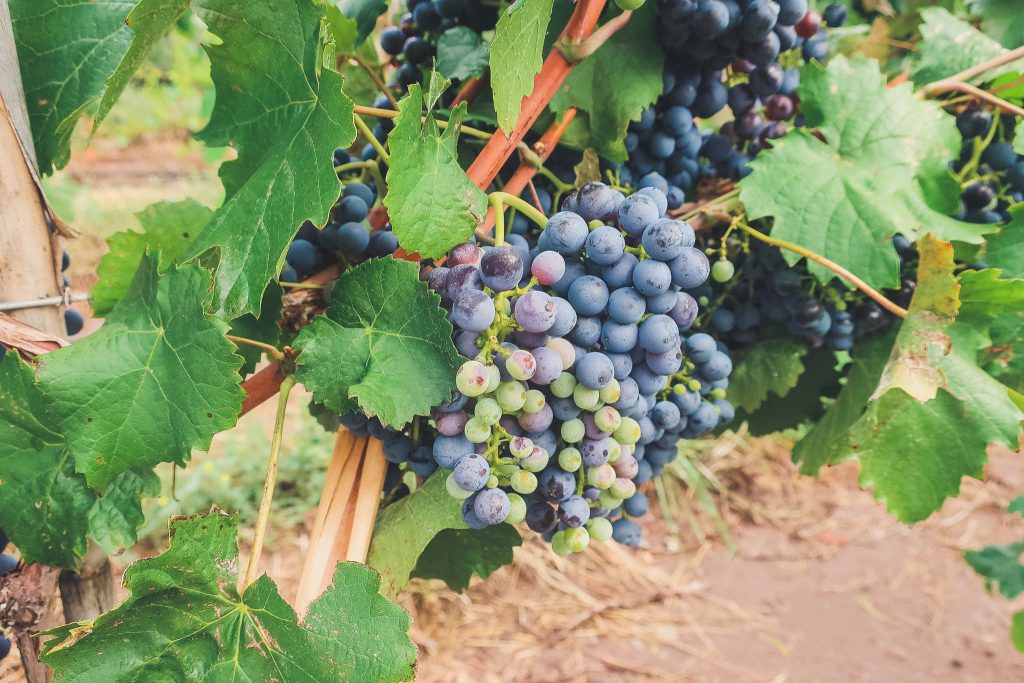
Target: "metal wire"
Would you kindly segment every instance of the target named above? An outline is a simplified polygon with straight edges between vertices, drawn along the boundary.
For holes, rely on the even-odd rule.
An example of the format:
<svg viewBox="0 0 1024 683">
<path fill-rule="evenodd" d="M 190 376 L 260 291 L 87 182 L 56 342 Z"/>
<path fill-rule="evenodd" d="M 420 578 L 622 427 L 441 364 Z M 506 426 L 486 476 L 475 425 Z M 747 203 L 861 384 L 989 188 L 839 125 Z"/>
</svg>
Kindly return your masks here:
<svg viewBox="0 0 1024 683">
<path fill-rule="evenodd" d="M 90 294 L 72 294 L 70 290 L 66 290 L 65 294 L 57 296 L 43 298 L 34 300 L 11 302 L 0 302 L 0 312 L 42 307 L 67 305 L 76 302 L 90 301 L 92 298 Z"/>
</svg>

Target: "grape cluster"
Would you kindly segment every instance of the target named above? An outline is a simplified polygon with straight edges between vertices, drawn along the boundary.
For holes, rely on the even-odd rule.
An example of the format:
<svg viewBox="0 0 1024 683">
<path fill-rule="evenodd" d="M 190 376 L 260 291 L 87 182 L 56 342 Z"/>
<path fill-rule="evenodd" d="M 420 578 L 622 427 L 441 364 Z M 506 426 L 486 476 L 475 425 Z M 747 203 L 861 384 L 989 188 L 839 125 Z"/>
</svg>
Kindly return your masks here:
<svg viewBox="0 0 1024 683">
<path fill-rule="evenodd" d="M 70 307 L 65 307 L 63 315 L 66 329 L 68 336 L 73 336 L 81 332 L 84 327 L 85 320 L 80 312 Z M 61 272 L 65 274 L 70 265 L 70 256 L 66 251 L 62 253 Z M 70 286 L 70 282 L 67 276 L 63 275 L 63 286 L 66 291 Z M 0 353 L 1 358 L 3 353 Z"/>
<path fill-rule="evenodd" d="M 682 289 L 698 287 L 707 279 L 710 267 L 706 255 L 694 247 L 694 232 L 687 223 L 666 218 L 667 197 L 655 188 L 627 197 L 601 183 L 591 183 L 568 197 L 531 245 L 522 235 L 509 235 L 508 244 L 482 248 L 470 242 L 451 249 L 445 265 L 427 272 L 428 285 L 440 295 L 455 329 L 455 345 L 467 359 L 457 373 L 457 394 L 433 413 L 436 436 L 431 450 L 438 465 L 448 471 L 448 491 L 463 502 L 463 517 L 470 527 L 525 521 L 561 554 L 582 550 L 591 541 L 610 537 L 632 546 L 640 542 L 639 527 L 630 519 L 646 512 L 648 499 L 636 487 L 656 475 L 675 457 L 677 439 L 704 434 L 731 420 L 735 411 L 724 397 L 732 364 L 726 349 L 705 333 L 687 334 L 698 312 L 697 302 Z"/>
<path fill-rule="evenodd" d="M 772 140 L 784 135 L 796 112 L 795 91 L 799 83 L 799 61 L 824 60 L 828 53 L 828 38 L 821 15 L 808 9 L 806 0 L 661 0 L 661 40 L 669 55 L 665 68 L 663 94 L 654 107 L 644 111 L 639 120 L 631 124 L 625 143 L 630 159 L 619 170 L 621 182 L 639 187 L 665 187 L 671 206 L 681 204 L 684 197 L 699 181 L 716 178 L 739 179 L 749 173 L 748 161 Z M 728 106 L 735 117 L 714 134 L 700 130 L 695 119 L 709 119 Z M 847 19 L 842 6 L 829 6 L 825 11 L 829 26 L 839 26 Z"/>
<path fill-rule="evenodd" d="M 321 230 L 308 220 L 303 224 L 287 250 L 286 261 L 279 278 L 282 283 L 292 283 L 301 281 L 327 266 L 336 263 L 348 265 L 363 258 L 384 256 L 393 253 L 398 247 L 398 241 L 388 224 L 383 230 L 371 232 L 367 222 L 369 212 L 376 200 L 376 191 L 373 186 L 362 182 L 345 182 L 341 196 L 331 211 L 328 224 Z M 336 167 L 349 162 L 350 158 L 346 150 L 338 149 L 334 157 Z"/>
<path fill-rule="evenodd" d="M 1015 121 L 1012 116 L 995 117 L 988 110 L 971 106 L 957 115 L 956 124 L 963 139 L 961 156 L 953 163 L 953 171 L 967 183 L 961 194 L 962 212 L 956 217 L 967 222 L 982 224 L 1004 223 L 1010 220 L 1008 206 L 1024 201 L 1024 155 L 1017 154 L 1013 149 Z"/>
</svg>

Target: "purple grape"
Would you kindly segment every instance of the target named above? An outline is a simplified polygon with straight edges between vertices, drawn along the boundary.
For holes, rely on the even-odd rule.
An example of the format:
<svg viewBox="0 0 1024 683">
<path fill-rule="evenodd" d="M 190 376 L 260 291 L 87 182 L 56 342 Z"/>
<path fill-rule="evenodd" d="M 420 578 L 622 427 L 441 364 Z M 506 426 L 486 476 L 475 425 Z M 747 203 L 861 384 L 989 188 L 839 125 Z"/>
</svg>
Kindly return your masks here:
<svg viewBox="0 0 1024 683">
<path fill-rule="evenodd" d="M 588 501 L 582 497 L 577 495 L 573 495 L 559 504 L 558 516 L 560 521 L 567 526 L 573 528 L 581 526 L 589 520 L 591 511 Z"/>
<path fill-rule="evenodd" d="M 518 421 L 521 427 L 528 432 L 532 433 L 546 431 L 551 425 L 554 418 L 553 412 L 550 406 L 546 404 L 536 413 L 524 413 L 518 417 Z"/>
<path fill-rule="evenodd" d="M 476 496 L 473 509 L 477 517 L 488 525 L 494 525 L 503 522 L 508 516 L 510 509 L 510 502 L 506 493 L 499 488 L 484 489 Z"/>
<path fill-rule="evenodd" d="M 479 290 L 471 289 L 466 289 L 461 291 L 455 299 L 452 308 L 452 319 L 454 323 L 464 330 L 476 333 L 482 332 L 490 326 L 495 317 L 494 303 L 487 294 Z"/>
<path fill-rule="evenodd" d="M 514 307 L 514 317 L 522 329 L 528 332 L 542 333 L 548 331 L 555 321 L 557 307 L 551 296 L 536 290 L 531 290 L 517 300 Z"/>
<path fill-rule="evenodd" d="M 555 350 L 545 347 L 533 348 L 532 353 L 536 362 L 536 370 L 533 377 L 531 378 L 533 383 L 539 385 L 548 385 L 558 377 L 563 370 L 563 365 L 561 356 Z"/>
<path fill-rule="evenodd" d="M 453 476 L 456 484 L 461 488 L 467 491 L 477 491 L 483 488 L 490 475 L 490 467 L 487 461 L 482 456 L 475 453 L 471 453 L 461 457 L 455 465 L 453 471 Z"/>
<path fill-rule="evenodd" d="M 485 252 L 481 258 L 480 263 L 481 278 L 484 284 L 491 289 L 498 292 L 511 290 L 517 286 L 522 279 L 524 270 L 523 260 L 514 248 L 507 246 L 499 246 Z"/>
<path fill-rule="evenodd" d="M 669 262 L 672 283 L 684 289 L 692 289 L 700 286 L 706 281 L 710 273 L 710 264 L 706 255 L 697 248 L 683 248 L 679 255 Z"/>
</svg>

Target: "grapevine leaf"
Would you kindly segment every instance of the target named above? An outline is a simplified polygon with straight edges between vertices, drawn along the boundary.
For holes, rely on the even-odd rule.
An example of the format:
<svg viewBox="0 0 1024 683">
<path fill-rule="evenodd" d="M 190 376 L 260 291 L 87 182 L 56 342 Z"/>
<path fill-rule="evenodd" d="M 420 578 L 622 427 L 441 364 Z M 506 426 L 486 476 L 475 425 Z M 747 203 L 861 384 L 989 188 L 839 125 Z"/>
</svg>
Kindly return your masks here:
<svg viewBox="0 0 1024 683">
<path fill-rule="evenodd" d="M 387 10 L 387 0 L 338 0 L 337 4 L 343 15 L 355 20 L 358 30 L 356 41 L 357 46 L 362 43 L 373 30 L 379 16 Z"/>
<path fill-rule="evenodd" d="M 259 317 L 248 313 L 230 322 L 230 331 L 232 335 L 265 343 L 277 347 L 282 343 L 282 329 L 280 325 L 283 308 L 283 289 L 278 283 L 271 283 L 263 294 Z M 240 373 L 245 376 L 254 372 L 264 353 L 259 347 L 240 343 L 236 352 L 245 360 Z"/>
<path fill-rule="evenodd" d="M 836 367 L 835 355 L 827 349 L 810 350 L 804 357 L 802 364 L 803 368 L 796 385 L 782 397 L 772 399 L 761 404 L 756 410 L 749 414 L 739 408 L 736 423 L 746 422 L 752 435 L 759 436 L 797 427 L 803 422 L 816 422 L 825 412 L 824 398 L 834 398 L 841 388 L 839 384 L 840 375 Z M 730 383 L 730 400 L 732 385 L 732 377 Z"/>
<path fill-rule="evenodd" d="M 280 596 L 272 580 L 263 575 L 239 594 L 236 588 L 238 576 L 237 518 L 216 510 L 206 515 L 170 519 L 171 545 L 163 554 L 134 564 L 125 572 L 124 583 L 130 595 L 121 605 L 91 621 L 73 623 L 51 630 L 40 659 L 54 670 L 56 678 L 84 682 L 126 680 L 226 680 L 319 682 L 331 680 L 388 681 L 407 680 L 415 650 L 407 638 L 408 615 L 376 594 L 378 579 L 370 570 L 353 563 L 338 564 L 332 585 L 310 608 L 310 625 L 298 625 L 294 611 Z"/>
<path fill-rule="evenodd" d="M 439 258 L 453 246 L 470 238 L 486 211 L 486 195 L 470 181 L 458 161 L 457 152 L 458 125 L 466 115 L 466 104 L 461 104 L 452 111 L 447 129 L 442 134 L 431 116 L 421 123 L 422 97 L 420 86 L 414 84 L 399 105 L 399 114 L 388 140 L 393 159 L 387 174 L 388 192 L 384 199 L 396 235 L 405 249 L 428 258 Z"/>
<path fill-rule="evenodd" d="M 127 292 L 143 254 L 148 250 L 155 252 L 159 250 L 161 271 L 166 269 L 184 250 L 209 221 L 214 212 L 192 199 L 176 202 L 161 202 L 148 207 L 135 215 L 144 231 L 127 230 L 113 234 L 107 241 L 108 252 L 104 254 L 97 268 L 98 283 L 91 289 L 93 314 L 101 317 L 107 315 L 113 307 Z"/>
<path fill-rule="evenodd" d="M 105 552 L 112 554 L 117 553 L 134 545 L 137 539 L 137 529 L 146 521 L 140 499 L 160 495 L 160 480 L 153 470 L 142 470 L 130 470 L 117 475 L 89 511 L 88 516 L 89 534 Z"/>
<path fill-rule="evenodd" d="M 383 595 L 393 598 L 406 586 L 417 564 L 419 558 L 435 536 L 446 529 L 466 529 L 460 510 L 460 503 L 451 497 L 446 488 L 446 480 L 448 473 L 442 470 L 437 472 L 412 494 L 385 508 L 378 517 L 368 555 L 367 564 L 381 574 Z"/>
<path fill-rule="evenodd" d="M 542 67 L 544 44 L 553 9 L 553 0 L 518 0 L 500 13 L 489 52 L 494 104 L 499 126 L 504 132 L 512 131 L 518 119 L 523 99 L 533 91 L 535 77 Z"/>
<path fill-rule="evenodd" d="M 664 53 L 657 42 L 652 43 L 648 38 L 655 33 L 658 11 L 653 2 L 634 12 L 628 24 L 617 32 L 594 53 L 575 67 L 552 99 L 551 107 L 559 116 L 572 106 L 587 112 L 589 125 L 589 139 L 586 143 L 603 156 L 615 161 L 625 161 L 627 155 L 624 144 L 629 122 L 638 118 L 644 108 L 654 103 L 662 93 Z"/>
<path fill-rule="evenodd" d="M 805 69 L 799 93 L 809 128 L 793 131 L 751 162 L 753 172 L 740 183 L 743 200 L 751 218 L 774 216 L 773 236 L 799 244 L 846 267 L 877 288 L 899 286 L 899 259 L 888 241 L 898 231 L 914 241 L 929 229 L 941 238 L 978 242 L 981 234 L 995 228 L 961 223 L 931 210 L 924 198 L 922 185 L 931 186 L 934 176 L 949 174 L 944 160 L 953 157 L 959 141 L 953 120 L 934 103 L 915 100 L 908 84 L 888 88 L 876 62 L 837 57 L 824 69 L 814 63 Z M 816 263 L 807 265 L 824 282 L 836 275 Z M 800 259 L 798 254 L 784 252 L 791 264 Z M 808 130 L 817 129 L 824 141 Z M 781 183 L 789 189 L 778 192 Z"/>
<path fill-rule="evenodd" d="M 1017 497 L 1011 501 L 1007 508 L 1010 513 L 1014 514 L 1018 514 L 1024 516 L 1024 495 Z"/>
<path fill-rule="evenodd" d="M 32 370 L 16 353 L 8 352 L 0 360 L 0 524 L 27 562 L 39 562 L 74 569 L 86 552 L 87 514 L 95 499 L 84 478 L 74 472 L 74 461 L 62 437 L 53 427 L 56 423 L 44 396 L 35 384 Z"/>
<path fill-rule="evenodd" d="M 312 643 L 343 669 L 341 678 L 345 681 L 372 681 L 378 683 L 414 680 L 417 648 L 406 634 L 411 624 L 410 616 L 402 607 L 382 597 L 380 576 L 370 568 L 356 562 L 344 562 L 337 564 L 331 585 L 310 607 L 302 625 L 311 633 Z"/>
<path fill-rule="evenodd" d="M 929 7 L 921 10 L 922 24 L 920 28 L 922 39 L 916 52 L 917 61 L 911 75 L 914 82 L 920 85 L 945 78 L 1004 54 L 1007 50 L 996 41 L 976 29 L 971 24 L 956 17 L 943 7 Z M 988 78 L 1006 71 L 1007 67 L 988 72 Z"/>
<path fill-rule="evenodd" d="M 46 397 L 53 401 L 58 422 L 74 454 L 78 471 L 84 473 L 91 486 L 102 491 L 118 473 L 166 462 L 186 463 L 193 448 L 206 449 L 215 433 L 234 425 L 244 397 L 237 375 L 242 360 L 233 353 L 234 346 L 224 338 L 227 326 L 204 311 L 211 283 L 209 272 L 195 265 L 173 266 L 161 277 L 158 273 L 158 256 L 145 255 L 127 294 L 115 305 L 102 329 L 72 346 L 46 354 L 40 360 L 39 380 Z"/>
<path fill-rule="evenodd" d="M 1024 611 L 1020 611 L 1013 614 L 1011 625 L 1011 640 L 1018 651 L 1024 652 Z"/>
<path fill-rule="evenodd" d="M 254 4 L 223 0 L 197 0 L 195 10 L 222 44 L 206 46 L 217 96 L 209 124 L 197 136 L 210 146 L 234 146 L 239 157 L 222 165 L 220 173 L 227 199 L 183 256 L 188 259 L 217 248 L 221 255 L 216 273 L 217 303 L 229 319 L 246 312 L 258 315 L 262 292 L 283 266 L 286 248 L 305 219 L 322 226 L 341 191 L 331 160 L 335 148 L 349 146 L 355 137 L 352 101 L 343 93 L 340 74 L 321 65 L 321 8 L 310 0 L 271 0 Z"/>
<path fill-rule="evenodd" d="M 73 2 L 66 0 L 11 0 L 10 10 L 39 170 L 45 175 L 65 165 L 70 157 L 70 138 L 79 118 L 91 104 L 100 99 L 99 110 L 94 120 L 94 130 L 108 112 L 149 50 L 187 9 L 189 0 L 144 0 L 134 3 L 124 0 L 95 0 L 91 2 Z"/>
<path fill-rule="evenodd" d="M 358 409 L 368 415 L 377 416 L 384 424 L 398 426 L 405 424 L 415 415 L 427 415 L 431 407 L 449 399 L 454 388 L 454 375 L 461 360 L 451 341 L 452 328 L 440 306 L 440 297 L 419 280 L 417 264 L 386 257 L 366 261 L 338 278 L 327 313 L 302 330 L 294 345 L 301 350 L 297 378 L 313 393 L 315 400 L 340 413 Z"/>
<path fill-rule="evenodd" d="M 1024 207 L 1019 207 L 1011 210 L 1011 221 L 1003 226 L 998 233 L 988 238 L 984 260 L 990 266 L 1003 269 L 1012 277 L 1024 277 Z M 1018 135 L 1018 140 L 1024 140 L 1024 135 Z"/>
<path fill-rule="evenodd" d="M 967 0 L 966 4 L 973 14 L 981 17 L 983 29 L 990 35 L 997 39 L 1006 47 L 1011 49 L 1024 45 L 1024 16 L 1021 12 L 1018 0 Z"/>
<path fill-rule="evenodd" d="M 749 412 L 756 410 L 768 397 L 770 391 L 782 398 L 795 387 L 804 369 L 801 359 L 807 352 L 807 347 L 791 337 L 775 337 L 761 342 L 750 348 L 736 353 L 735 371 L 730 378 L 728 394 L 730 401 Z"/>
<path fill-rule="evenodd" d="M 1013 143 L 1013 149 L 1018 154 L 1024 155 L 1024 119 L 1018 122 L 1015 131 L 1015 135 Z"/>
<path fill-rule="evenodd" d="M 423 550 L 412 573 L 412 577 L 442 579 L 452 591 L 461 592 L 467 589 L 474 574 L 486 580 L 496 569 L 513 562 L 513 548 L 522 545 L 521 537 L 514 527 L 507 524 L 498 524 L 481 530 L 467 529 L 446 529 L 437 534 Z"/>
<path fill-rule="evenodd" d="M 1024 566 L 1021 562 L 1021 556 L 1024 552 L 1024 540 L 1006 545 L 990 545 L 980 550 L 964 552 L 964 558 L 974 571 L 985 578 L 987 591 L 996 588 L 1006 599 L 1014 599 L 1024 591 Z"/>
<path fill-rule="evenodd" d="M 483 75 L 488 67 L 488 42 L 480 34 L 468 27 L 456 26 L 444 32 L 438 40 L 436 68 L 445 78 L 462 80 Z"/>
<path fill-rule="evenodd" d="M 330 35 L 334 42 L 334 49 L 340 55 L 352 55 L 357 49 L 359 40 L 358 36 L 359 30 L 355 20 L 343 14 L 335 4 L 327 4 L 325 8 L 327 24 Z"/>
</svg>

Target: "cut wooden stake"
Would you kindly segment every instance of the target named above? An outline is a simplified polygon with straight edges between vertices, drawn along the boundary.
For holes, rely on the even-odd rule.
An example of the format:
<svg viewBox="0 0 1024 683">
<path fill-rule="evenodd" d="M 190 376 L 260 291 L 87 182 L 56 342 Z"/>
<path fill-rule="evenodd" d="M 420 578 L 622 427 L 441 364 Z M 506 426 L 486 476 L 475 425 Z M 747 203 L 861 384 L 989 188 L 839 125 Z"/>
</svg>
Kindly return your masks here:
<svg viewBox="0 0 1024 683">
<path fill-rule="evenodd" d="M 363 563 L 366 559 L 381 498 L 381 494 L 388 463 L 383 454 L 383 442 L 377 439 L 371 439 L 367 449 L 356 494 L 352 530 L 344 560 Z"/>
</svg>

